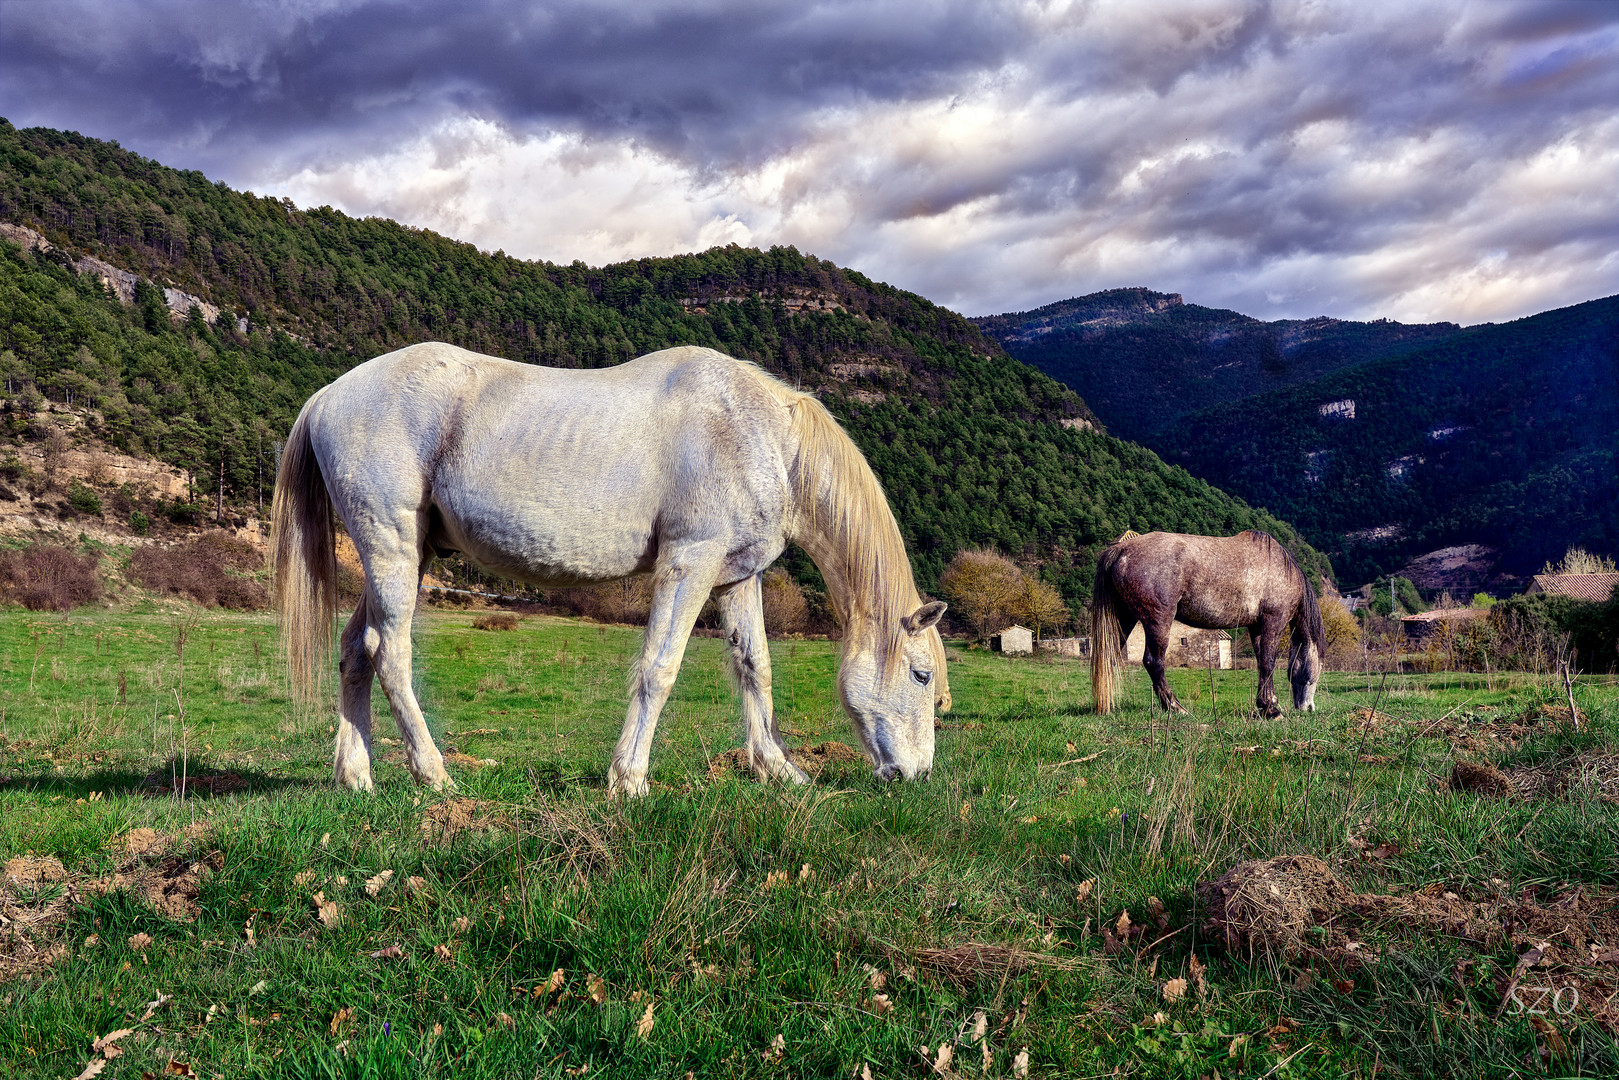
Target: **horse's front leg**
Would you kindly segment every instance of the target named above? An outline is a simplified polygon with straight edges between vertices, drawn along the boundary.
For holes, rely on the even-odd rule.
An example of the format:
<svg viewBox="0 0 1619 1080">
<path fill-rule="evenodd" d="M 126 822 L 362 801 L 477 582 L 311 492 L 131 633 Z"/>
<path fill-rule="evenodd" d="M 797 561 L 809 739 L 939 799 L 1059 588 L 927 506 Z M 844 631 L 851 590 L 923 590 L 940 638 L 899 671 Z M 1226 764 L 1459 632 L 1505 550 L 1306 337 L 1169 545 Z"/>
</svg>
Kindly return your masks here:
<svg viewBox="0 0 1619 1080">
<path fill-rule="evenodd" d="M 731 668 L 742 703 L 751 766 L 759 777 L 806 784 L 810 778 L 789 757 L 774 716 L 770 657 L 763 616 L 761 576 L 754 575 L 716 593 L 716 601 L 730 648 Z"/>
<path fill-rule="evenodd" d="M 654 575 L 652 600 L 642 651 L 632 676 L 626 721 L 614 751 L 607 776 L 609 793 L 636 796 L 646 793 L 651 741 L 662 709 L 672 689 L 692 627 L 712 589 L 725 555 L 723 543 L 685 545 L 667 556 L 661 555 Z"/>
<path fill-rule="evenodd" d="M 1274 670 L 1277 658 L 1277 647 L 1283 625 L 1279 620 L 1267 619 L 1250 628 L 1250 635 L 1254 638 L 1258 676 L 1256 695 L 1256 705 L 1263 715 L 1273 719 L 1282 714 L 1274 688 Z"/>
</svg>

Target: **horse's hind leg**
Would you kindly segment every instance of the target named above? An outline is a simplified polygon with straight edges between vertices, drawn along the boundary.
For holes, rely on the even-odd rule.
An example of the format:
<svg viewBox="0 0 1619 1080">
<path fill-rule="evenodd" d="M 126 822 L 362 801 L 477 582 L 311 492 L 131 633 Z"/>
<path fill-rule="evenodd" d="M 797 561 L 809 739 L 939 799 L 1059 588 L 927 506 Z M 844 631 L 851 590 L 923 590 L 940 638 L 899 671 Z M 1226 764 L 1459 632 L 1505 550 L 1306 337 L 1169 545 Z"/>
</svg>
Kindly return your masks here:
<svg viewBox="0 0 1619 1080">
<path fill-rule="evenodd" d="M 757 775 L 799 783 L 808 782 L 808 776 L 789 758 L 773 713 L 771 663 L 763 617 L 761 577 L 754 575 L 714 594 L 730 648 L 731 668 L 741 699 L 747 734 L 750 762 Z"/>
<path fill-rule="evenodd" d="M 337 782 L 358 791 L 373 791 L 370 763 L 371 731 L 371 694 L 374 671 L 366 645 L 367 603 L 363 595 L 340 638 L 339 669 L 341 681 L 339 719 L 334 751 L 334 774 Z"/>
<path fill-rule="evenodd" d="M 631 675 L 628 714 L 608 770 L 608 788 L 611 793 L 634 796 L 646 793 L 651 742 L 661 711 L 671 691 L 691 630 L 714 584 L 725 555 L 723 544 L 686 544 L 660 558 L 654 576 L 653 597 L 641 654 Z"/>
<path fill-rule="evenodd" d="M 1284 623 L 1276 618 L 1267 618 L 1249 629 L 1255 643 L 1258 683 L 1256 693 L 1256 706 L 1266 718 L 1277 718 L 1281 713 L 1274 687 L 1274 670 L 1277 658 L 1277 647 Z"/>
<path fill-rule="evenodd" d="M 1168 684 L 1165 672 L 1165 661 L 1168 649 L 1171 624 L 1168 620 L 1144 620 L 1145 646 L 1143 656 L 1143 666 L 1148 671 L 1156 696 L 1167 712 L 1186 712 Z"/>
<path fill-rule="evenodd" d="M 410 629 L 419 587 L 418 556 L 412 544 L 380 544 L 373 536 L 367 565 L 369 577 L 366 600 L 367 619 L 363 637 L 364 650 L 385 693 L 405 746 L 408 768 L 416 780 L 439 790 L 452 784 L 411 687 L 412 647 Z"/>
</svg>

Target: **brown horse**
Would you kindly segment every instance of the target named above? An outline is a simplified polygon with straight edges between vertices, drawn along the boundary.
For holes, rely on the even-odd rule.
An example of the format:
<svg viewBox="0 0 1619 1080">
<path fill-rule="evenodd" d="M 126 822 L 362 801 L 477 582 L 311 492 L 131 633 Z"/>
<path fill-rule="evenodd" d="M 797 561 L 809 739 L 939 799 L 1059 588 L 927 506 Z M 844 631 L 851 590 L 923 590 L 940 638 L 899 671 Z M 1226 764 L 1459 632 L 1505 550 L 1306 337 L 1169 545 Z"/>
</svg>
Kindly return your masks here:
<svg viewBox="0 0 1619 1080">
<path fill-rule="evenodd" d="M 1168 710 L 1185 712 L 1165 680 L 1164 661 L 1173 619 L 1202 629 L 1248 628 L 1256 644 L 1258 674 L 1257 706 L 1269 718 L 1281 714 L 1272 680 L 1278 642 L 1285 627 L 1292 630 L 1289 670 L 1295 708 L 1312 710 L 1320 675 L 1324 633 L 1316 594 L 1293 556 L 1265 532 L 1247 531 L 1228 538 L 1156 532 L 1143 535 L 1128 532 L 1101 554 L 1095 578 L 1092 605 L 1092 689 L 1097 713 L 1111 712 L 1125 640 L 1139 621 L 1145 627 L 1144 663 L 1160 703 Z"/>
</svg>

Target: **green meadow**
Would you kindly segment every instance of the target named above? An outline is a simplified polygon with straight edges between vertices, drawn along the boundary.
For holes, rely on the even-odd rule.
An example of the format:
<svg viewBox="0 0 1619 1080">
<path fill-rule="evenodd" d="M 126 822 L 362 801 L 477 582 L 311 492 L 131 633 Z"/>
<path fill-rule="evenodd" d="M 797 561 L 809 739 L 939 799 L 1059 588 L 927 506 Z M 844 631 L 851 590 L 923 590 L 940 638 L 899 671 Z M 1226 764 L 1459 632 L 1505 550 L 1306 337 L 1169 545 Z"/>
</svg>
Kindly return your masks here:
<svg viewBox="0 0 1619 1080">
<path fill-rule="evenodd" d="M 1619 883 L 1619 807 L 1602 764 L 1619 744 L 1619 690 L 1599 676 L 1577 680 L 1578 728 L 1540 708 L 1567 703 L 1563 682 L 1530 674 L 1327 674 L 1313 714 L 1255 715 L 1253 671 L 1174 671 L 1185 717 L 1151 709 L 1144 672 L 1129 670 L 1121 711 L 1095 716 L 1082 662 L 1004 657 L 950 643 L 953 712 L 941 717 L 934 773 L 928 783 L 880 785 L 862 764 L 833 757 L 811 787 L 784 789 L 709 764 L 743 739 L 719 641 L 694 638 L 657 736 L 650 796 L 615 802 L 603 789 L 639 631 L 539 616 L 506 633 L 473 629 L 474 612 L 422 610 L 415 632 L 417 690 L 458 789 L 441 795 L 411 781 L 380 691 L 376 694 L 375 795 L 359 796 L 331 784 L 331 710 L 297 711 L 282 685 L 273 619 L 150 604 L 62 616 L 0 611 L 0 1071 L 9 1076 L 405 1077 L 1096 1076 L 1244 1077 L 1616 1075 L 1615 1018 L 1594 995 L 1617 988 L 1598 941 L 1589 970 L 1526 968 L 1514 943 L 1391 920 L 1359 924 L 1359 956 L 1324 947 L 1289 956 L 1223 941 L 1198 888 L 1245 860 L 1313 854 L 1358 894 L 1525 898 L 1611 920 Z M 777 711 L 794 746 L 857 742 L 834 697 L 835 644 L 788 639 L 772 643 Z M 1535 777 L 1583 761 L 1584 773 L 1530 797 L 1451 788 L 1458 759 Z M 1536 1012 L 1525 988 L 1580 988 L 1579 1006 Z"/>
</svg>

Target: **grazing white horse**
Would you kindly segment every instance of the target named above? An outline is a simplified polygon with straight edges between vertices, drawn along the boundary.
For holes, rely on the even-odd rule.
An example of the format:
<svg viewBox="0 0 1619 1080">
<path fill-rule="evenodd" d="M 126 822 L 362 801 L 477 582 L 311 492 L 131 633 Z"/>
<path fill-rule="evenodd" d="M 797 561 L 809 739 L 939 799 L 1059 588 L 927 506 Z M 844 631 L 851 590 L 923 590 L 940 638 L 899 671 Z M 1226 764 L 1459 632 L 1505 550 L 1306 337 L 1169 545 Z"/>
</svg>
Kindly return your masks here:
<svg viewBox="0 0 1619 1080">
<path fill-rule="evenodd" d="M 456 551 L 493 573 L 541 585 L 573 585 L 651 574 L 654 591 L 642 650 L 631 679 L 627 718 L 607 773 L 611 792 L 644 794 L 652 736 L 698 614 L 711 593 L 717 602 L 743 707 L 751 765 L 759 775 L 804 783 L 808 778 L 788 757 L 774 718 L 760 576 L 790 541 L 801 545 L 821 570 L 845 632 L 837 688 L 878 778 L 927 776 L 934 754 L 934 705 L 950 708 L 945 658 L 937 626 L 946 604 L 920 601 L 896 521 L 866 460 L 821 404 L 746 363 L 697 346 L 668 349 L 604 370 L 562 370 L 515 363 L 436 342 L 404 348 L 359 365 L 310 397 L 291 430 L 277 477 L 273 515 L 276 592 L 294 687 L 312 699 L 329 651 L 336 605 L 333 508 L 353 539 L 365 568 L 366 588 L 340 639 L 341 696 L 334 765 L 337 782 L 370 791 L 371 685 L 380 678 L 417 780 L 439 788 L 450 782 L 412 690 L 410 627 L 422 574 L 434 552 Z"/>
</svg>

